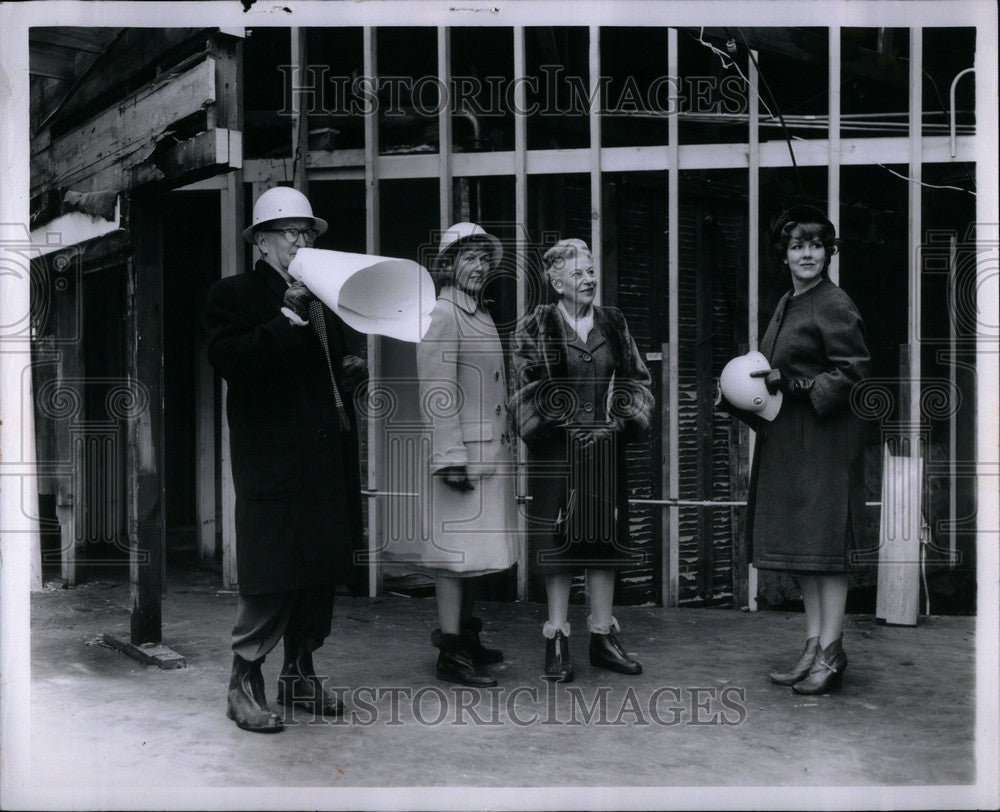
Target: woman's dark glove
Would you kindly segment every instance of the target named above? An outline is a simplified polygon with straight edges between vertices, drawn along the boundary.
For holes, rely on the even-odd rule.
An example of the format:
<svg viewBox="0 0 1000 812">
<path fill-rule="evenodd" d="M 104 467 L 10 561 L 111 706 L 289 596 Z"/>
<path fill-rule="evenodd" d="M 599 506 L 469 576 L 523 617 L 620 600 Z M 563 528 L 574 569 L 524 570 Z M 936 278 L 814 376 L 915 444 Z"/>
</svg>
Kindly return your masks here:
<svg viewBox="0 0 1000 812">
<path fill-rule="evenodd" d="M 464 466 L 451 466 L 443 468 L 436 472 L 438 475 L 443 477 L 444 484 L 460 492 L 466 492 L 476 490 L 468 475 L 467 468 Z"/>
<path fill-rule="evenodd" d="M 765 385 L 768 391 L 772 395 L 780 391 L 786 396 L 794 398 L 807 398 L 814 384 L 814 380 L 810 378 L 787 378 L 782 375 L 779 369 L 751 372 L 749 377 L 763 377 Z"/>
</svg>

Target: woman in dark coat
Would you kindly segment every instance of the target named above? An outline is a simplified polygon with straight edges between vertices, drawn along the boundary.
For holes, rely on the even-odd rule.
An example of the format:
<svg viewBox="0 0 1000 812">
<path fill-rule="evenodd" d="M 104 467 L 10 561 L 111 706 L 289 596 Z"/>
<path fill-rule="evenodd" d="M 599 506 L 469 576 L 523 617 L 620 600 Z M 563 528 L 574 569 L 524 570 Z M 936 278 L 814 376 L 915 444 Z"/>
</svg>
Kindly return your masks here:
<svg viewBox="0 0 1000 812">
<path fill-rule="evenodd" d="M 838 687 L 848 662 L 841 641 L 848 584 L 849 556 L 852 543 L 863 536 L 863 444 L 862 424 L 849 405 L 851 389 L 868 374 L 869 357 L 862 321 L 851 298 L 828 278 L 827 268 L 838 247 L 834 226 L 820 209 L 801 204 L 790 209 L 780 217 L 773 233 L 776 248 L 790 272 L 793 290 L 781 297 L 759 347 L 772 369 L 763 373 L 769 391 L 784 393 L 780 411 L 758 436 L 749 495 L 748 532 L 756 568 L 794 573 L 799 581 L 805 608 L 807 641 L 802 654 L 789 673 L 772 673 L 769 678 L 802 694 L 823 693 Z"/>
<path fill-rule="evenodd" d="M 641 674 L 641 665 L 627 654 L 614 634 L 620 629 L 612 613 L 616 569 L 636 562 L 639 556 L 627 550 L 628 510 L 624 449 L 627 439 L 648 431 L 654 407 L 649 375 L 620 310 L 595 306 L 596 272 L 587 244 L 572 238 L 555 244 L 544 256 L 546 277 L 559 298 L 557 304 L 540 305 L 517 331 L 515 355 L 518 388 L 512 400 L 512 413 L 518 432 L 528 448 L 529 536 L 534 565 L 545 574 L 549 617 L 542 629 L 546 642 L 545 675 L 567 682 L 574 678 L 568 650 L 570 628 L 567 617 L 572 571 L 586 569 L 591 604 L 589 657 L 592 665 L 627 674 Z"/>
</svg>

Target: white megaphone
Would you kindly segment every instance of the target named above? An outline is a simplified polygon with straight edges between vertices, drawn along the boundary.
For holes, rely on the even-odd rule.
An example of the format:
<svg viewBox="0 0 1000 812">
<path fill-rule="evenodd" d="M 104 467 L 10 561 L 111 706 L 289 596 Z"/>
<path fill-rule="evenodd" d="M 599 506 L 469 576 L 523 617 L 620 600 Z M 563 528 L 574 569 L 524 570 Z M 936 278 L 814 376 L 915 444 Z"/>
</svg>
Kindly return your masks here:
<svg viewBox="0 0 1000 812">
<path fill-rule="evenodd" d="M 353 329 L 366 334 L 376 334 L 416 343 L 422 340 L 429 327 L 436 298 L 433 282 L 427 270 L 416 262 L 410 260 L 302 247 L 297 251 L 288 269 L 289 275 L 305 284 L 313 294 Z"/>
</svg>

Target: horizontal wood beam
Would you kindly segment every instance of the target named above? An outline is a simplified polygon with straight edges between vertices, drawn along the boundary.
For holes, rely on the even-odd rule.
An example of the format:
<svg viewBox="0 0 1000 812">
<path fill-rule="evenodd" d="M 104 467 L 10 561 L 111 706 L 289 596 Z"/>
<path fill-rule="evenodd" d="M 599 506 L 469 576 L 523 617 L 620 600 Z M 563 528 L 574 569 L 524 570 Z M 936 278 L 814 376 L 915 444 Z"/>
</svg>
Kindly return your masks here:
<svg viewBox="0 0 1000 812">
<path fill-rule="evenodd" d="M 36 43 L 42 43 L 59 46 L 85 52 L 98 53 L 105 49 L 110 41 L 116 36 L 119 29 L 111 28 L 50 27 L 49 27 L 31 27 L 29 31 L 29 45 L 32 49 Z"/>
<path fill-rule="evenodd" d="M 109 169 L 111 178 L 119 177 L 119 186 L 110 181 L 104 188 L 127 189 L 130 171 L 149 158 L 157 147 L 158 140 L 173 124 L 203 110 L 216 100 L 214 60 L 207 59 L 179 74 L 167 76 L 92 118 L 84 125 L 53 141 L 47 148 L 32 156 L 32 193 L 36 194 L 45 188 L 70 186 Z"/>
<path fill-rule="evenodd" d="M 899 164 L 899 155 L 907 153 L 909 141 L 906 137 L 841 139 L 839 151 L 841 165 Z M 681 145 L 678 149 L 680 169 L 740 169 L 749 167 L 748 144 L 716 144 L 712 145 Z M 669 149 L 665 146 L 602 148 L 602 172 L 640 172 L 665 170 L 670 167 Z M 529 150 L 526 156 L 527 175 L 589 173 L 591 152 L 587 149 Z M 489 152 L 485 153 L 462 153 L 454 155 L 453 176 L 460 177 L 514 175 L 515 152 Z M 377 160 L 379 179 L 437 178 L 438 170 L 437 154 L 379 156 Z M 923 139 L 923 161 L 930 163 L 972 162 L 977 136 L 962 136 L 957 139 L 958 153 L 952 159 L 948 136 L 930 136 Z M 307 166 L 321 176 L 324 169 L 364 169 L 363 156 L 357 149 L 332 152 L 310 152 Z M 829 162 L 829 142 L 824 138 L 793 143 L 798 166 L 826 166 Z M 288 163 L 280 159 L 246 160 L 244 177 L 258 182 L 284 177 Z M 791 161 L 785 141 L 773 141 L 760 144 L 758 165 L 762 168 L 788 167 Z"/>
</svg>

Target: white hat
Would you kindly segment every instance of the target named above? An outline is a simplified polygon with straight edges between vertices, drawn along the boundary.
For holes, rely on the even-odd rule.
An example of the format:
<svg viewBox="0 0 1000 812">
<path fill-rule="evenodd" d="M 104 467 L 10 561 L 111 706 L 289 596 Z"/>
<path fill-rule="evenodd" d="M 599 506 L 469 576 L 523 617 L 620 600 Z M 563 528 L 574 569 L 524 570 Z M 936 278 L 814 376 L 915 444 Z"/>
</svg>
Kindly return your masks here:
<svg viewBox="0 0 1000 812">
<path fill-rule="evenodd" d="M 769 393 L 763 377 L 750 377 L 751 372 L 769 372 L 772 366 L 759 351 L 752 351 L 744 355 L 730 360 L 723 369 L 720 379 L 720 387 L 723 395 L 734 407 L 758 414 L 767 421 L 773 421 L 780 410 L 783 398 L 781 392 Z"/>
<path fill-rule="evenodd" d="M 314 215 L 310 202 L 306 196 L 294 188 L 278 186 L 267 190 L 259 196 L 254 205 L 253 212 L 252 225 L 243 231 L 243 239 L 249 243 L 256 229 L 271 222 L 286 219 L 309 219 L 319 234 L 324 233 L 328 227 L 327 221 Z"/>
<path fill-rule="evenodd" d="M 500 263 L 503 255 L 503 251 L 499 240 L 485 231 L 482 227 L 477 224 L 469 222 L 461 222 L 451 226 L 442 233 L 437 256 L 438 260 L 450 249 L 462 241 L 474 239 L 484 241 L 490 245 L 492 252 L 492 267 L 496 268 Z"/>
</svg>

